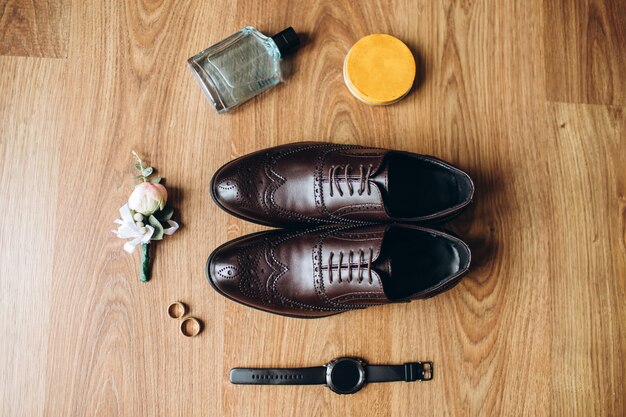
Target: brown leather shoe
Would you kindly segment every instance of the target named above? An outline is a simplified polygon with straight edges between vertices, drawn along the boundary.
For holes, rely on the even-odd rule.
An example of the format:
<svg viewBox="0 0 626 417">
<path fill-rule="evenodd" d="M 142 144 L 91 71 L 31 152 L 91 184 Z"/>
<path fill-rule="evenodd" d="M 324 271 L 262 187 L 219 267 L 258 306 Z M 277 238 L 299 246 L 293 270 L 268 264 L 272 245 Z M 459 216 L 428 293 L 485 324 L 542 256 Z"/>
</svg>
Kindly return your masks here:
<svg viewBox="0 0 626 417">
<path fill-rule="evenodd" d="M 215 290 L 226 297 L 245 305 L 265 311 L 292 317 L 309 318 L 322 317 L 371 306 L 431 297 L 453 286 L 468 269 L 471 257 L 469 247 L 460 240 L 442 232 L 411 225 L 375 225 L 366 227 L 337 226 L 298 231 L 274 230 L 248 235 L 229 242 L 216 249 L 207 260 L 207 278 Z"/>
<path fill-rule="evenodd" d="M 386 223 L 390 222 L 431 223 L 443 221 L 453 217 L 470 204 L 474 193 L 474 186 L 469 176 L 461 170 L 432 157 L 406 152 L 319 142 L 302 142 L 270 148 L 243 156 L 222 166 L 212 178 L 211 189 L 213 198 L 222 209 L 239 218 L 269 226 L 290 227 L 306 225 Z"/>
</svg>

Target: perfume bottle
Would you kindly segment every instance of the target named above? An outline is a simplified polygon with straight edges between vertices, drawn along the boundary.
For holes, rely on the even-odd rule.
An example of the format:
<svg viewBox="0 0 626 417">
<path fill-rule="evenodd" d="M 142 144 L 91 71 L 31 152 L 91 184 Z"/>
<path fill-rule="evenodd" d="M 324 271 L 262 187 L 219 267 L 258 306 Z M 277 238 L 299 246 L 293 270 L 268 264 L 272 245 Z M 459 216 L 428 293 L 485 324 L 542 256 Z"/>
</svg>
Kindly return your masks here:
<svg viewBox="0 0 626 417">
<path fill-rule="evenodd" d="M 252 27 L 247 27 L 188 59 L 189 66 L 218 113 L 225 112 L 280 83 L 282 79 L 280 64 L 281 58 L 296 51 L 300 44 L 298 37 L 292 26 L 271 37 L 267 37 Z"/>
</svg>

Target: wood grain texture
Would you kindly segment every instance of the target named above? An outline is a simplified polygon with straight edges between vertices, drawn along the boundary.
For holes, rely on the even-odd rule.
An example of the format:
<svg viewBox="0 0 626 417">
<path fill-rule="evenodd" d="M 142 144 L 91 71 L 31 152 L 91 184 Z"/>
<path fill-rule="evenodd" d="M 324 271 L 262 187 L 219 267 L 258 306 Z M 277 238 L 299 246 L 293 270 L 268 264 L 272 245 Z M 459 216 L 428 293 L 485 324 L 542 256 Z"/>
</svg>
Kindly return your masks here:
<svg viewBox="0 0 626 417">
<path fill-rule="evenodd" d="M 67 60 L 0 57 L 0 208 L 0 313 L 7 319 L 0 323 L 0 414 L 10 416 L 338 416 L 464 416 L 507 415 L 618 416 L 626 414 L 626 331 L 626 120 L 623 84 L 618 75 L 625 58 L 620 39 L 625 17 L 611 11 L 619 1 L 574 6 L 539 0 L 498 4 L 475 0 L 356 2 L 346 0 L 201 2 L 193 0 L 102 2 L 87 0 L 68 3 Z M 228 216 L 209 199 L 209 178 L 222 163 L 251 151 L 297 140 L 322 140 L 388 147 L 435 155 L 469 171 L 477 185 L 476 204 L 448 227 L 468 242 L 474 254 L 471 272 L 456 288 L 428 301 L 370 309 L 318 320 L 295 320 L 262 313 L 229 301 L 212 291 L 203 274 L 206 257 L 219 243 L 262 228 Z M 216 115 L 184 64 L 187 57 L 250 23 L 268 35 L 292 24 L 307 39 L 300 51 L 286 63 L 290 74 L 285 83 L 227 115 Z M 360 356 L 375 364 L 427 359 L 435 361 L 435 380 L 425 384 L 371 384 L 355 396 L 337 396 L 322 387 L 243 387 L 228 384 L 228 369 L 237 366 L 313 366 L 343 355 Z M 152 282 L 138 283 L 139 254 L 127 255 L 111 232 L 118 209 L 129 195 L 133 148 L 163 174 L 183 228 L 156 247 Z M 388 107 L 369 107 L 352 97 L 342 81 L 341 64 L 352 43 L 369 33 L 390 33 L 406 41 L 419 60 L 420 80 L 405 100 Z M 587 55 L 585 67 L 569 55 L 589 42 L 589 35 L 574 29 L 592 8 L 602 19 L 602 54 Z M 165 313 L 169 302 L 182 299 L 205 324 L 203 334 L 185 340 Z"/>
<path fill-rule="evenodd" d="M 58 62 L 25 61 L 15 58 L 2 58 L 0 62 L 0 209 L 2 216 L 0 226 L 0 331 L 1 337 L 0 348 L 0 416 L 37 416 L 43 414 L 46 383 L 45 374 L 48 340 L 50 332 L 49 319 L 57 201 L 57 185 L 59 161 L 58 150 L 60 127 L 56 114 L 62 93 L 60 86 L 64 67 Z"/>
<path fill-rule="evenodd" d="M 624 78 L 626 71 L 626 25 L 624 21 L 624 11 L 626 7 L 626 0 L 564 0 L 564 1 L 544 1 L 546 65 L 548 99 L 553 101 L 613 105 L 626 105 L 626 82 Z"/>
<path fill-rule="evenodd" d="M 624 362 L 626 298 L 626 266 L 622 252 L 626 246 L 626 185 L 623 173 L 626 165 L 626 122 L 622 108 L 555 104 L 549 106 L 548 111 L 553 121 L 554 149 L 559 154 L 572 154 L 569 159 L 560 158 L 549 169 L 555 173 L 551 197 L 555 213 L 552 230 L 561 242 L 568 242 L 565 250 L 558 250 L 558 246 L 552 246 L 549 251 L 554 262 L 550 265 L 550 291 L 553 296 L 551 318 L 553 336 L 551 342 L 551 361 L 554 377 L 563 381 L 553 386 L 552 395 L 564 401 L 551 404 L 551 415 L 569 416 L 577 412 L 587 415 L 601 415 L 612 409 L 614 415 L 623 414 L 626 398 L 623 392 L 626 379 L 626 366 Z M 586 202 L 582 210 L 569 210 L 581 200 Z"/>
<path fill-rule="evenodd" d="M 0 0 L 0 55 L 63 58 L 67 57 L 68 27 L 70 8 L 70 0 Z"/>
</svg>

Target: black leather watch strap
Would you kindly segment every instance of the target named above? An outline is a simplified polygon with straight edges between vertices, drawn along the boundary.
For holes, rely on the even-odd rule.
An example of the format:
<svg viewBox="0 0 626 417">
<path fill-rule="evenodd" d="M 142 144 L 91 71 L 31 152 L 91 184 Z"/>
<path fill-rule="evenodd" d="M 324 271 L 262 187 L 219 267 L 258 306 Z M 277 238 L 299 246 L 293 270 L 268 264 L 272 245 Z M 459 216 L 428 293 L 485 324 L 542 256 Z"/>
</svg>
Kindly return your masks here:
<svg viewBox="0 0 626 417">
<path fill-rule="evenodd" d="M 407 363 L 403 365 L 367 365 L 365 368 L 366 378 L 366 382 L 380 382 L 403 381 L 410 382 L 419 380 L 422 381 L 426 381 L 432 379 L 433 373 L 433 369 L 432 362 L 415 362 L 413 363 Z"/>
<path fill-rule="evenodd" d="M 319 367 L 297 368 L 282 368 L 278 369 L 266 368 L 233 368 L 230 372 L 230 382 L 234 384 L 282 385 L 305 385 L 326 384 L 326 366 L 317 366 Z"/>
</svg>

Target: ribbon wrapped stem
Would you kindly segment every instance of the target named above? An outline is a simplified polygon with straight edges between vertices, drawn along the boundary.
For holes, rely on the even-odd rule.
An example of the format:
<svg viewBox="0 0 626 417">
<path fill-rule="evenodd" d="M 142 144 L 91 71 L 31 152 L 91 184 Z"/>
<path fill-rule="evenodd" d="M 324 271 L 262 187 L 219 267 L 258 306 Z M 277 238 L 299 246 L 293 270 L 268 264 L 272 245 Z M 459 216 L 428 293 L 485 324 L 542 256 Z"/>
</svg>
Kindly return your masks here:
<svg viewBox="0 0 626 417">
<path fill-rule="evenodd" d="M 150 262 L 149 243 L 141 243 L 141 261 L 140 282 L 148 282 L 150 279 L 151 271 Z"/>
</svg>

